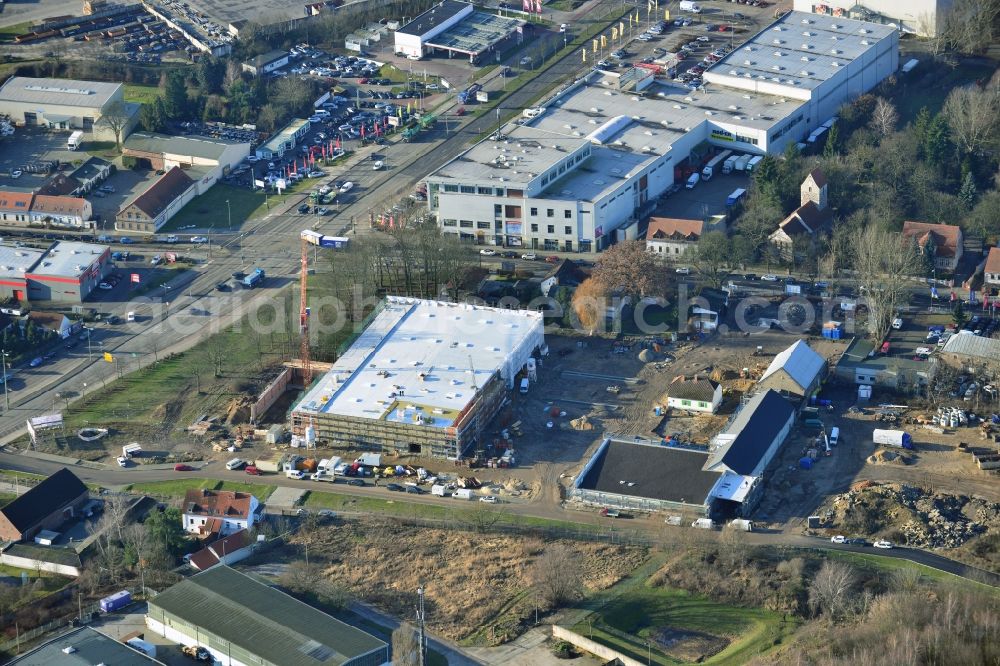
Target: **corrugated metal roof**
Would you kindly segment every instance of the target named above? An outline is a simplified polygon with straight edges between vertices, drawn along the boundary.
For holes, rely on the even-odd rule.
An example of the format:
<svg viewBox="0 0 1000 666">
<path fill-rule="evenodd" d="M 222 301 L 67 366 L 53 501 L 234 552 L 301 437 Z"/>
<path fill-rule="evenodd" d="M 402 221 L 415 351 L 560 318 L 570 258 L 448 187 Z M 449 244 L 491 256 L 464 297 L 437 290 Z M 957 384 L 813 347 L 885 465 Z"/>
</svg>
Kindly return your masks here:
<svg viewBox="0 0 1000 666">
<path fill-rule="evenodd" d="M 943 352 L 951 353 L 995 360 L 1000 359 L 1000 340 L 988 338 L 972 334 L 963 333 L 952 336 L 945 345 Z"/>
<path fill-rule="evenodd" d="M 48 78 L 12 77 L 0 89 L 0 101 L 35 104 L 46 107 L 61 106 L 102 109 L 123 84 L 114 82 L 104 82 Z M 45 116 L 51 120 L 53 116 Z"/>
<path fill-rule="evenodd" d="M 713 453 L 705 468 L 707 470 L 721 470 L 720 465 L 737 474 L 746 475 L 752 474 L 772 443 L 794 414 L 795 408 L 791 403 L 774 390 L 754 395 L 745 405 L 723 434 L 734 435 L 736 437 Z"/>
<path fill-rule="evenodd" d="M 187 579 L 168 589 L 149 602 L 151 609 L 158 608 L 221 638 L 272 663 L 288 666 L 336 666 L 356 657 L 385 647 L 386 643 L 360 630 L 350 626 L 252 577 L 227 567 L 217 567 Z"/>
<path fill-rule="evenodd" d="M 803 340 L 798 340 L 792 345 L 775 356 L 760 380 L 763 381 L 779 370 L 784 370 L 803 390 L 807 389 L 823 367 L 824 359 L 814 351 Z"/>
</svg>

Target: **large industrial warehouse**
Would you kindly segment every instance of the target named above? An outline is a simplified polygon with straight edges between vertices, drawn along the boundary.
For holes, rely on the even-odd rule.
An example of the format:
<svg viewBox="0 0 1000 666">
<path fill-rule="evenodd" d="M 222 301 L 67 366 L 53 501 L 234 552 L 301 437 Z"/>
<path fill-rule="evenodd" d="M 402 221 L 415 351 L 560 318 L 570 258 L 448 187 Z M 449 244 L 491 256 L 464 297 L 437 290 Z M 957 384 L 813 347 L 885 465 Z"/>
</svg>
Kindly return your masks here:
<svg viewBox="0 0 1000 666">
<path fill-rule="evenodd" d="M 292 426 L 297 429 L 312 429 L 317 441 L 326 444 L 427 455 L 454 459 L 473 448 L 490 419 L 497 413 L 522 369 L 532 374 L 534 354 L 544 347 L 543 314 L 427 300 L 387 297 L 367 328 L 326 374 L 314 384 L 292 411 Z"/>
<path fill-rule="evenodd" d="M 95 140 L 115 140 L 114 133 L 107 124 L 100 122 L 103 115 L 115 104 L 123 104 L 130 118 L 122 133 L 123 138 L 128 135 L 138 119 L 139 104 L 124 103 L 124 85 L 120 83 L 25 77 L 11 77 L 0 89 L 0 114 L 7 114 L 17 125 L 36 126 L 52 129 L 81 130 L 92 134 Z"/>
<path fill-rule="evenodd" d="M 874 87 L 898 68 L 898 31 L 888 26 L 793 11 L 763 30 L 704 73 L 705 86 L 695 91 L 656 79 L 649 70 L 631 69 L 620 73 L 594 70 L 502 128 L 500 135 L 485 139 L 428 176 L 428 205 L 443 230 L 479 244 L 566 251 L 596 251 L 613 244 L 618 231 L 635 222 L 636 212 L 684 176 L 691 155 L 705 154 L 711 146 L 756 154 L 778 154 L 833 117 L 841 105 Z"/>
</svg>

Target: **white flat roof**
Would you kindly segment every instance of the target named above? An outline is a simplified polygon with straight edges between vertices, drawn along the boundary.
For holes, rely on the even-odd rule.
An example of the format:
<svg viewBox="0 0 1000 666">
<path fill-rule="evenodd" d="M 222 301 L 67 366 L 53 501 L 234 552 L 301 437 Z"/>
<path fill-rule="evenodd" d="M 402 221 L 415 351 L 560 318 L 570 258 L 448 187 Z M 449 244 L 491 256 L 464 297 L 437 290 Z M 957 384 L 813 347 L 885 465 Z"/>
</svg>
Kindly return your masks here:
<svg viewBox="0 0 1000 666">
<path fill-rule="evenodd" d="M 0 101 L 37 104 L 43 106 L 65 106 L 101 109 L 123 84 L 117 83 L 47 78 L 12 77 L 0 89 Z"/>
<path fill-rule="evenodd" d="M 23 279 L 26 273 L 31 271 L 32 267 L 43 257 L 44 251 L 28 248 L 20 248 L 9 245 L 0 245 L 0 278 Z"/>
<path fill-rule="evenodd" d="M 705 80 L 723 84 L 746 86 L 755 81 L 789 86 L 790 90 L 810 91 L 832 77 L 883 39 L 895 33 L 895 28 L 858 20 L 793 11 L 765 28 L 718 62 L 705 73 Z"/>
<path fill-rule="evenodd" d="M 542 196 L 552 199 L 595 201 L 643 166 L 668 153 L 674 143 L 706 120 L 732 126 L 767 130 L 792 114 L 806 102 L 711 85 L 696 91 L 672 84 L 654 82 L 641 93 L 617 90 L 618 77 L 595 70 L 582 83 L 546 103 L 544 113 L 533 119 L 509 123 L 503 129 L 504 141 L 485 139 L 433 173 L 430 178 L 452 180 L 459 184 L 496 182 L 496 186 L 526 186 L 539 175 L 587 144 L 592 145 L 591 154 L 583 163 L 548 185 Z M 603 127 L 608 129 L 592 140 L 590 135 Z"/>
<path fill-rule="evenodd" d="M 536 312 L 510 310 L 426 300 L 388 297 L 381 310 L 350 348 L 301 400 L 294 411 L 396 421 L 441 428 L 450 427 L 475 394 L 475 386 L 481 389 L 497 371 L 509 381 L 533 349 L 544 342 L 542 314 Z"/>
<path fill-rule="evenodd" d="M 41 275 L 72 277 L 79 277 L 100 258 L 102 254 L 108 250 L 109 246 L 73 241 L 60 241 L 56 242 L 32 272 Z"/>
<path fill-rule="evenodd" d="M 730 471 L 726 471 L 715 484 L 709 494 L 709 497 L 741 503 L 745 500 L 748 494 L 753 487 L 757 477 L 736 474 Z"/>
</svg>

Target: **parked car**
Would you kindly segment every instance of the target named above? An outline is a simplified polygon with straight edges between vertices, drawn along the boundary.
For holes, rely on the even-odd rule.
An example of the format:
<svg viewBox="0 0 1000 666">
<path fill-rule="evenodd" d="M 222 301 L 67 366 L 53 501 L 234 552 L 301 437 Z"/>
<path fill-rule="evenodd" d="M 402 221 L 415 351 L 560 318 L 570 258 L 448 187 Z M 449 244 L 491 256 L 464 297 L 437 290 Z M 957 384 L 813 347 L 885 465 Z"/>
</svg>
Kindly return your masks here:
<svg viewBox="0 0 1000 666">
<path fill-rule="evenodd" d="M 42 357 L 36 357 L 30 361 L 29 365 L 33 368 L 39 367 L 44 362 Z"/>
<path fill-rule="evenodd" d="M 197 244 L 203 244 L 208 242 L 208 238 L 200 236 L 195 236 L 190 239 L 190 243 Z"/>
<path fill-rule="evenodd" d="M 195 469 L 191 466 L 186 464 L 176 464 L 174 467 L 174 471 L 181 472 L 189 471 L 193 471 Z"/>
<path fill-rule="evenodd" d="M 534 253 L 526 253 L 521 255 L 521 260 L 526 260 L 533 261 L 537 259 L 537 255 Z"/>
<path fill-rule="evenodd" d="M 347 481 L 347 485 L 359 487 L 368 485 L 363 479 L 357 478 L 352 478 Z"/>
<path fill-rule="evenodd" d="M 479 250 L 480 255 L 487 256 L 494 256 L 497 254 L 495 250 L 486 248 Z"/>
<path fill-rule="evenodd" d="M 389 483 L 385 486 L 389 491 L 400 492 L 405 492 L 405 488 L 401 485 L 396 483 Z"/>
<path fill-rule="evenodd" d="M 111 290 L 113 289 L 113 285 L 107 282 L 102 282 L 98 285 L 100 290 Z"/>
<path fill-rule="evenodd" d="M 405 492 L 412 494 L 424 494 L 424 490 L 416 486 L 406 485 L 405 488 Z"/>
<path fill-rule="evenodd" d="M 760 279 L 764 281 L 774 282 L 778 281 L 778 277 L 776 275 L 770 274 L 764 274 L 766 275 L 762 275 Z"/>
<path fill-rule="evenodd" d="M 492 504 L 499 504 L 499 498 L 491 495 L 487 495 L 480 498 L 480 502 Z"/>
<path fill-rule="evenodd" d="M 842 535 L 836 535 L 830 538 L 830 542 L 838 544 L 843 544 L 847 542 L 847 538 Z"/>
<path fill-rule="evenodd" d="M 545 263 L 555 264 L 559 263 L 561 260 L 558 256 L 554 255 L 550 255 L 545 258 Z"/>
<path fill-rule="evenodd" d="M 308 214 L 310 211 L 310 207 L 308 204 L 302 203 L 304 204 L 299 205 L 297 209 L 298 213 L 303 214 Z"/>
<path fill-rule="evenodd" d="M 879 540 L 872 543 L 873 547 L 881 549 L 892 549 L 893 545 L 890 541 L 884 540 Z"/>
<path fill-rule="evenodd" d="M 133 244 L 134 242 L 130 237 L 124 236 L 119 239 L 120 244 Z"/>
</svg>

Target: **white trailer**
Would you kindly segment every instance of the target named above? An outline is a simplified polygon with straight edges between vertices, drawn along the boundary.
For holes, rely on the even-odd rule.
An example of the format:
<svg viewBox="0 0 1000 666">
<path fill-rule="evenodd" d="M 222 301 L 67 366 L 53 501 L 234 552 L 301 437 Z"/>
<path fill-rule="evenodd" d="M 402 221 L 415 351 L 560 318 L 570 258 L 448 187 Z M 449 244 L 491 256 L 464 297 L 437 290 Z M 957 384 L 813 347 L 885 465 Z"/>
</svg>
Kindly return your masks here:
<svg viewBox="0 0 1000 666">
<path fill-rule="evenodd" d="M 122 446 L 122 455 L 127 458 L 129 458 L 140 455 L 142 451 L 141 446 L 137 443 L 132 443 Z"/>
<path fill-rule="evenodd" d="M 878 444 L 908 449 L 913 449 L 912 437 L 909 433 L 899 430 L 889 430 L 875 429 L 873 432 L 873 442 Z"/>
<path fill-rule="evenodd" d="M 81 145 L 83 141 L 84 132 L 78 130 L 73 132 L 72 132 L 67 141 L 67 148 L 73 151 L 77 150 Z"/>
<path fill-rule="evenodd" d="M 735 164 L 740 157 L 736 155 L 731 155 L 724 160 L 722 167 L 722 174 L 730 174 L 734 169 Z"/>
<path fill-rule="evenodd" d="M 752 155 L 744 154 L 734 163 L 734 169 L 740 172 L 745 171 L 747 165 L 752 158 Z"/>
<path fill-rule="evenodd" d="M 714 529 L 715 525 L 714 521 L 708 518 L 699 518 L 691 523 L 691 527 L 701 529 Z"/>
<path fill-rule="evenodd" d="M 455 490 L 452 496 L 458 499 L 473 500 L 475 494 L 472 489 L 460 488 Z M 433 493 L 433 487 L 432 490 Z"/>
<path fill-rule="evenodd" d="M 452 490 L 449 486 L 441 484 L 434 484 L 431 488 L 431 494 L 435 496 L 443 497 L 447 497 L 452 494 Z"/>
<path fill-rule="evenodd" d="M 744 519 L 734 519 L 728 524 L 732 527 L 739 530 L 749 532 L 753 531 L 753 525 L 752 521 Z"/>
<path fill-rule="evenodd" d="M 715 172 L 719 167 L 720 163 L 723 163 L 732 154 L 732 150 L 725 150 L 716 156 L 706 164 L 702 171 L 702 178 L 705 180 L 709 180 L 714 176 Z"/>
</svg>

